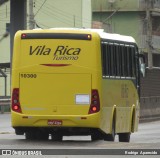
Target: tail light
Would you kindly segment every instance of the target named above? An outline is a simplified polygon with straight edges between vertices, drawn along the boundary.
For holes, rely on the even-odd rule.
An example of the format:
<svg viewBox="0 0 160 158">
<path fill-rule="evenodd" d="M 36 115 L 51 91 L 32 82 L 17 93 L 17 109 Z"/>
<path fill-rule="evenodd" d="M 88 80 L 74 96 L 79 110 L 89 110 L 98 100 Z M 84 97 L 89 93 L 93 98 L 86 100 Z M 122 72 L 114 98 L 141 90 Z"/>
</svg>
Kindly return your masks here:
<svg viewBox="0 0 160 158">
<path fill-rule="evenodd" d="M 99 97 L 98 90 L 93 89 L 92 91 L 91 98 L 91 102 L 90 106 L 89 113 L 90 114 L 96 113 L 100 111 L 100 102 Z"/>
<path fill-rule="evenodd" d="M 19 88 L 14 88 L 12 94 L 12 110 L 19 113 L 22 113 L 20 105 L 19 96 Z"/>
</svg>

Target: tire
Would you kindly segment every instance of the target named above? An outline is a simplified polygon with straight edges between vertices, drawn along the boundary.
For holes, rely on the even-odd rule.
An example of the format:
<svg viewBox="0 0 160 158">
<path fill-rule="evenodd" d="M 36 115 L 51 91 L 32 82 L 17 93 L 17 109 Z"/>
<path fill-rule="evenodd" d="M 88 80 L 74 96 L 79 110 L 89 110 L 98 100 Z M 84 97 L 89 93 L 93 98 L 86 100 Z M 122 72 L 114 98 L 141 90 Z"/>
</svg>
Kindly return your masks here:
<svg viewBox="0 0 160 158">
<path fill-rule="evenodd" d="M 49 133 L 41 131 L 37 131 L 36 134 L 36 139 L 39 140 L 48 140 L 49 137 Z"/>
<path fill-rule="evenodd" d="M 131 133 L 119 133 L 119 142 L 130 142 L 130 137 Z"/>
<path fill-rule="evenodd" d="M 52 134 L 51 137 L 52 141 L 62 141 L 63 140 L 63 136 L 60 134 Z"/>
<path fill-rule="evenodd" d="M 36 135 L 34 131 L 27 131 L 25 134 L 25 138 L 28 140 L 36 140 Z"/>
<path fill-rule="evenodd" d="M 102 132 L 97 129 L 93 129 L 95 128 L 91 129 L 91 140 L 94 141 L 99 140 L 103 140 L 103 136 Z"/>
<path fill-rule="evenodd" d="M 24 135 L 24 131 L 20 129 L 15 129 L 15 134 L 18 135 Z"/>
<path fill-rule="evenodd" d="M 104 141 L 113 141 L 114 143 L 115 137 L 115 133 L 111 133 L 113 134 L 105 134 L 104 137 Z"/>
<path fill-rule="evenodd" d="M 93 141 L 100 140 L 100 139 L 99 135 L 95 133 L 96 134 L 91 134 L 91 140 Z"/>
<path fill-rule="evenodd" d="M 104 141 L 114 141 L 115 139 L 115 118 L 112 123 L 112 133 L 110 134 L 104 134 Z"/>
<path fill-rule="evenodd" d="M 41 139 L 42 140 L 48 140 L 49 138 L 49 134 L 48 133 L 44 133 Z"/>
</svg>

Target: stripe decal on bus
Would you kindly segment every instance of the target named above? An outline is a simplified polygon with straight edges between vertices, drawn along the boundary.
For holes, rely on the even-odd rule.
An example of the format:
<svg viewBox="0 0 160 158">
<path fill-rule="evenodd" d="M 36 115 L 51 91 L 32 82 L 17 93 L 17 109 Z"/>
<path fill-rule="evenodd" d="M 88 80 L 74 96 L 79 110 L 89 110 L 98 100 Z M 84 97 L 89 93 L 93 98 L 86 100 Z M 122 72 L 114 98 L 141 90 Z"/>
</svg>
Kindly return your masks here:
<svg viewBox="0 0 160 158">
<path fill-rule="evenodd" d="M 57 67 L 66 66 L 70 66 L 72 64 L 39 64 L 45 66 Z"/>
</svg>

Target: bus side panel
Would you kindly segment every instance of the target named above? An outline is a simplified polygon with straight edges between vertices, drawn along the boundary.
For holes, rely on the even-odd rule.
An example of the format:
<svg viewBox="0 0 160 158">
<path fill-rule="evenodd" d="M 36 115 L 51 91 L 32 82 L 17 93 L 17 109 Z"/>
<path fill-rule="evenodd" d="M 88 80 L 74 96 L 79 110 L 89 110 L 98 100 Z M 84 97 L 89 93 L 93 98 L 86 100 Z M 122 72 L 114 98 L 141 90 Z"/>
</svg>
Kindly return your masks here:
<svg viewBox="0 0 160 158">
<path fill-rule="evenodd" d="M 113 109 L 114 108 L 110 107 L 103 106 L 101 116 L 101 125 L 100 123 L 101 127 L 101 130 L 105 132 L 106 133 L 111 133 L 112 128 L 111 127 L 113 126 L 111 126 L 113 114 Z"/>
<path fill-rule="evenodd" d="M 135 130 L 136 130 L 139 120 L 139 116 L 138 112 L 139 108 L 138 100 L 138 96 L 135 85 L 133 83 L 131 80 L 102 79 L 102 101 L 103 107 L 102 120 L 102 124 L 101 124 L 103 132 L 110 133 L 112 130 L 112 120 L 115 114 L 115 124 L 116 122 L 115 129 L 116 133 L 120 133 L 131 132 L 132 128 L 132 122 L 134 122 L 135 127 L 136 125 Z M 133 113 L 134 109 L 133 111 L 134 108 L 136 113 L 135 116 L 135 118 L 131 116 L 135 113 Z M 131 119 L 133 118 L 134 120 Z"/>
</svg>

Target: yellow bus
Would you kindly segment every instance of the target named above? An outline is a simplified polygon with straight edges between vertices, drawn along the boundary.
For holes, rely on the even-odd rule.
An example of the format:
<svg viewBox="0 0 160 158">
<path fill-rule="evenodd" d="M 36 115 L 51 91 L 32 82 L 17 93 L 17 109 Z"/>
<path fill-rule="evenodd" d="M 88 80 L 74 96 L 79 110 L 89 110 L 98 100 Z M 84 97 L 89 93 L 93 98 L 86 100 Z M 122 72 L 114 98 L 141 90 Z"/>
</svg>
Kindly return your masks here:
<svg viewBox="0 0 160 158">
<path fill-rule="evenodd" d="M 78 135 L 91 135 L 91 140 L 103 139 L 109 141 L 114 141 L 117 133 L 120 142 L 129 142 L 131 133 L 137 131 L 138 127 L 140 106 L 139 102 L 140 80 L 140 69 L 144 70 L 142 61 L 135 41 L 132 37 L 106 33 L 101 30 L 83 29 L 36 29 L 34 30 L 27 30 L 19 31 L 15 34 L 12 67 L 12 98 L 11 117 L 12 125 L 17 135 L 25 135 L 26 139 L 39 139 L 46 140 L 51 135 L 52 140 L 59 141 L 63 139 L 63 136 Z"/>
</svg>

